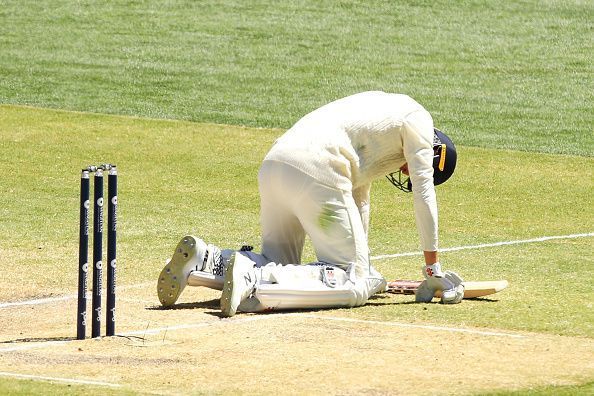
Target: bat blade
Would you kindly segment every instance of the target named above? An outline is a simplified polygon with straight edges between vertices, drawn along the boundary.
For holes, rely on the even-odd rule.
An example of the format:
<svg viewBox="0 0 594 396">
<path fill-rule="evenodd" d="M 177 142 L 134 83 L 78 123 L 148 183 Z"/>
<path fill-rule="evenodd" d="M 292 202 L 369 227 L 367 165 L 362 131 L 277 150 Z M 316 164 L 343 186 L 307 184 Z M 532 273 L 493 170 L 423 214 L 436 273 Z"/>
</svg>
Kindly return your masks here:
<svg viewBox="0 0 594 396">
<path fill-rule="evenodd" d="M 494 294 L 506 289 L 509 285 L 507 280 L 494 280 L 492 281 L 469 281 L 463 282 L 465 288 L 464 299 L 476 298 Z M 387 292 L 397 294 L 414 295 L 421 283 L 421 281 L 407 280 L 396 280 L 388 282 L 388 288 Z M 435 297 L 441 297 L 441 293 L 437 290 Z"/>
</svg>

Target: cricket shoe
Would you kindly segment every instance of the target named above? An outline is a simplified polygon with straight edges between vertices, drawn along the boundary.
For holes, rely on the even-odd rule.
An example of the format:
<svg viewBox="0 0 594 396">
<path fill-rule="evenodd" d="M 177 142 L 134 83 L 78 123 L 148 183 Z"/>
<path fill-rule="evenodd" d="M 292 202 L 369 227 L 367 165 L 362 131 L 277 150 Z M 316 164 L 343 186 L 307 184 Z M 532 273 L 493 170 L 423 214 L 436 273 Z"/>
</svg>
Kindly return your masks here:
<svg viewBox="0 0 594 396">
<path fill-rule="evenodd" d="M 166 264 L 159 276 L 157 288 L 158 296 L 162 305 L 166 307 L 172 306 L 177 300 L 186 286 L 189 274 L 193 271 L 202 271 L 216 275 L 222 276 L 224 272 L 224 261 L 219 248 L 211 244 L 207 244 L 202 240 L 190 235 L 183 237 L 176 247 L 173 256 Z"/>
<path fill-rule="evenodd" d="M 223 317 L 231 317 L 235 315 L 240 304 L 249 297 L 254 292 L 257 282 L 255 263 L 251 260 L 241 254 L 234 254 L 231 258 L 225 273 L 223 290 L 220 302 Z"/>
</svg>

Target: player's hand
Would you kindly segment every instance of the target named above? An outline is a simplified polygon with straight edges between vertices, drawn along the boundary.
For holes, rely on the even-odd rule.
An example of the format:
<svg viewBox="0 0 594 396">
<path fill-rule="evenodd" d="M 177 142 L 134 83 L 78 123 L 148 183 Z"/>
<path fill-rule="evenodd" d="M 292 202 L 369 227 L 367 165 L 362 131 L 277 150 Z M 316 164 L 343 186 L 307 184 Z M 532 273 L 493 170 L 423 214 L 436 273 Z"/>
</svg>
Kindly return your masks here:
<svg viewBox="0 0 594 396">
<path fill-rule="evenodd" d="M 415 298 L 417 302 L 430 302 L 433 298 L 437 290 L 442 292 L 441 302 L 445 304 L 453 304 L 461 302 L 464 295 L 464 287 L 462 284 L 462 278 L 454 272 L 450 271 L 442 272 L 440 262 L 432 265 L 424 266 L 422 270 L 425 279 L 419 287 L 416 293 Z"/>
</svg>

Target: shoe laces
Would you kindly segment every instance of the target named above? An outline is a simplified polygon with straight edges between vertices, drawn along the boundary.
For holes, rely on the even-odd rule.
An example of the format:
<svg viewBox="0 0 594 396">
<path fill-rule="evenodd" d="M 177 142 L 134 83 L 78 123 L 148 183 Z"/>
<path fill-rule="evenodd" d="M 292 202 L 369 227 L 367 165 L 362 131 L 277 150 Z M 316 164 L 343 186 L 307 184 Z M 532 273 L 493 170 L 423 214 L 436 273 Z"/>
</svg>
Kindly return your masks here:
<svg viewBox="0 0 594 396">
<path fill-rule="evenodd" d="M 211 273 L 218 276 L 224 276 L 224 263 L 221 251 L 217 246 L 212 245 L 208 244 L 206 249 L 203 261 L 203 265 L 202 267 L 204 272 Z"/>
</svg>

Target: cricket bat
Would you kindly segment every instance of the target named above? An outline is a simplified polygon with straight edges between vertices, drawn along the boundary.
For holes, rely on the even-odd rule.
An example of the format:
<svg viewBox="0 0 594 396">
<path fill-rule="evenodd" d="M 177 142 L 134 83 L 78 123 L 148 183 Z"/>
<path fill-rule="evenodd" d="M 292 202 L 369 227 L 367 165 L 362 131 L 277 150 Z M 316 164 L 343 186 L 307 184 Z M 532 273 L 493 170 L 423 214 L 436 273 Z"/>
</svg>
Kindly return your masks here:
<svg viewBox="0 0 594 396">
<path fill-rule="evenodd" d="M 465 287 L 464 298 L 467 299 L 476 298 L 491 295 L 500 292 L 508 287 L 508 280 L 495 280 L 493 281 L 466 281 L 462 283 Z M 414 295 L 422 281 L 406 280 L 395 280 L 388 282 L 388 287 L 387 292 L 397 294 Z M 437 290 L 435 297 L 441 298 L 441 292 Z"/>
</svg>

